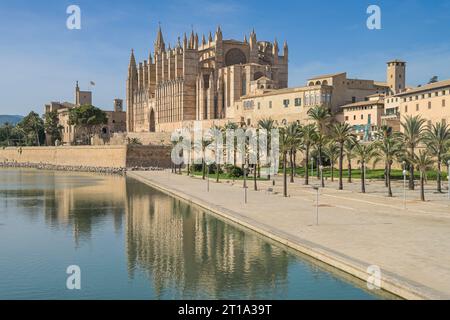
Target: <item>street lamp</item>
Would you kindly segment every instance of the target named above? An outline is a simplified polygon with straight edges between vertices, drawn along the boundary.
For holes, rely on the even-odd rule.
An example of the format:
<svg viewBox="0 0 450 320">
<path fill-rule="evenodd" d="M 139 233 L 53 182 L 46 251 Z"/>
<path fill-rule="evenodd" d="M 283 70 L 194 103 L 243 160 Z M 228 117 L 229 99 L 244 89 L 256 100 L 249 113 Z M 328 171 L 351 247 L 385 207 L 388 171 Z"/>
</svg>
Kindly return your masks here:
<svg viewBox="0 0 450 320">
<path fill-rule="evenodd" d="M 316 190 L 316 225 L 319 225 L 319 186 L 314 186 L 313 189 Z"/>
<path fill-rule="evenodd" d="M 406 186 L 407 176 L 406 163 L 407 162 L 403 161 L 403 170 L 404 184 L 403 188 L 404 194 L 404 208 L 406 211 Z"/>
<path fill-rule="evenodd" d="M 311 157 L 311 177 L 315 176 L 314 175 L 314 159 L 315 158 Z"/>
</svg>

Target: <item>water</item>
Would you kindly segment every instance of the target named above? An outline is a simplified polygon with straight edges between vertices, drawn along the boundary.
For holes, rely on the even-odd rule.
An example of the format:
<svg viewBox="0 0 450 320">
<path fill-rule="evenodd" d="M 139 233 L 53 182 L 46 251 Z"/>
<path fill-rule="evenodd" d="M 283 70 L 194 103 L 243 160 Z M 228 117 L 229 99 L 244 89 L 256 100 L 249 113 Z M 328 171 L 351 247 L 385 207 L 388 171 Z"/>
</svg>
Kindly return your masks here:
<svg viewBox="0 0 450 320">
<path fill-rule="evenodd" d="M 0 299 L 369 299 L 390 298 L 386 293 L 365 291 L 365 284 L 335 271 L 251 232 L 235 226 L 129 178 L 88 174 L 12 169 L 0 169 Z M 66 268 L 71 265 L 78 265 L 81 269 L 81 290 L 68 290 Z"/>
</svg>

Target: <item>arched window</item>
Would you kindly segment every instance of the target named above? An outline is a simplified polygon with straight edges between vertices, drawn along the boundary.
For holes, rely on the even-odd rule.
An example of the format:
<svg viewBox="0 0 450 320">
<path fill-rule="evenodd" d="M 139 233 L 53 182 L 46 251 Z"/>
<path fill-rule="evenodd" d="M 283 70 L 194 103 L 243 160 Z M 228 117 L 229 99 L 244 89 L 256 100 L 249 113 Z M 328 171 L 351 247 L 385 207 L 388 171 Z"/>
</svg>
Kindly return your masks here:
<svg viewBox="0 0 450 320">
<path fill-rule="evenodd" d="M 318 81 L 317 80 L 316 85 L 321 85 L 321 83 L 322 82 Z"/>
<path fill-rule="evenodd" d="M 226 54 L 225 59 L 225 65 L 228 66 L 240 64 L 246 64 L 247 60 L 245 55 L 243 51 L 237 48 L 232 48 L 234 49 L 230 49 Z"/>
<path fill-rule="evenodd" d="M 310 86 L 314 86 L 314 82 L 310 82 L 309 85 Z"/>
</svg>

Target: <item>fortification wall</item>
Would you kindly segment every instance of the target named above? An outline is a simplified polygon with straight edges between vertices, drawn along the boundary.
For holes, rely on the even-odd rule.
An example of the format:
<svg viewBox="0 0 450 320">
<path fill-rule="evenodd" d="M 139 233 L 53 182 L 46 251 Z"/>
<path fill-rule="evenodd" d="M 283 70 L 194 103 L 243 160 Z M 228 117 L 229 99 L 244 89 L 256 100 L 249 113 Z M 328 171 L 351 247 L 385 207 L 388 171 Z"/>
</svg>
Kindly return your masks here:
<svg viewBox="0 0 450 320">
<path fill-rule="evenodd" d="M 171 148 L 167 146 L 124 146 L 70 146 L 48 147 L 15 147 L 0 149 L 0 163 L 32 164 L 37 165 L 41 164 L 64 167 L 108 168 L 152 167 L 170 167 L 170 156 Z"/>
</svg>

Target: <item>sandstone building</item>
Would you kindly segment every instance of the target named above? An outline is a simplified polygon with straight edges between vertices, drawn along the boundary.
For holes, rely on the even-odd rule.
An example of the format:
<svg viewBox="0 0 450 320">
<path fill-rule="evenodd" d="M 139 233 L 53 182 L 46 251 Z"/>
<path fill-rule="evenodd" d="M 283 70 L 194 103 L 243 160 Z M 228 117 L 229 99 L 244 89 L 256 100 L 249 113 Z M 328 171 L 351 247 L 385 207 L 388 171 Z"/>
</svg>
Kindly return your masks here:
<svg viewBox="0 0 450 320">
<path fill-rule="evenodd" d="M 158 31 L 153 54 L 146 60 L 138 64 L 132 51 L 128 70 L 127 89 L 127 132 L 148 132 L 163 131 L 170 132 L 175 129 L 188 126 L 194 120 L 236 119 L 234 104 L 257 87 L 270 90 L 288 88 L 288 46 L 286 42 L 283 47 L 283 55 L 280 55 L 279 42 L 258 41 L 255 31 L 241 41 L 224 39 L 220 26 L 214 36 L 210 34 L 201 38 L 192 31 L 189 38 L 185 35 L 173 48 L 165 44 L 161 28 Z"/>
<path fill-rule="evenodd" d="M 65 102 L 51 102 L 45 105 L 45 113 L 57 111 L 59 124 L 61 127 L 61 133 L 62 141 L 59 142 L 64 145 L 70 145 L 77 144 L 80 139 L 80 133 L 76 130 L 75 126 L 69 124 L 69 113 L 71 109 L 84 105 L 92 105 L 92 91 L 81 91 L 77 81 L 75 89 L 75 103 Z M 126 131 L 126 114 L 123 110 L 123 100 L 119 99 L 114 99 L 114 111 L 105 111 L 107 116 L 108 122 L 100 128 L 96 134 L 99 137 L 103 140 L 107 140 L 115 133 Z M 50 144 L 52 140 L 50 136 L 47 135 L 47 144 Z"/>
</svg>

